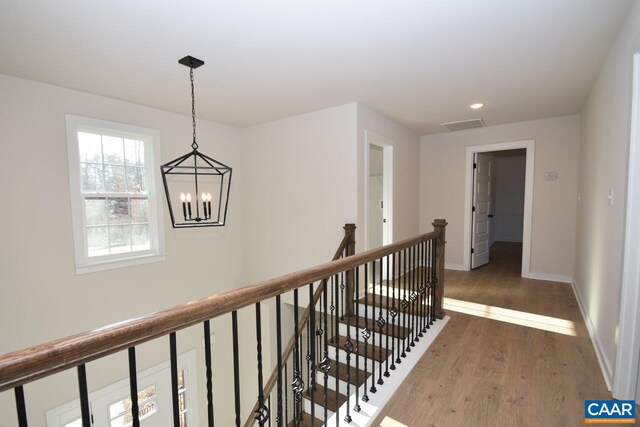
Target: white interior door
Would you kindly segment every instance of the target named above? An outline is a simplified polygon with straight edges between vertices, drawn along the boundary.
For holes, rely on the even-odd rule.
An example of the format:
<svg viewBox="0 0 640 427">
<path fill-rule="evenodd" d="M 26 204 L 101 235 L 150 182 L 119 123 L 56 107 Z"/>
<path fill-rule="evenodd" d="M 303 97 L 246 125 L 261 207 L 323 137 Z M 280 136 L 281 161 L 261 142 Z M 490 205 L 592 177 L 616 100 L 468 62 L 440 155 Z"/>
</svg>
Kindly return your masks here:
<svg viewBox="0 0 640 427">
<path fill-rule="evenodd" d="M 489 251 L 490 229 L 489 211 L 491 200 L 491 156 L 483 153 L 475 153 L 474 164 L 473 185 L 472 223 L 471 269 L 476 268 L 489 263 Z"/>
</svg>

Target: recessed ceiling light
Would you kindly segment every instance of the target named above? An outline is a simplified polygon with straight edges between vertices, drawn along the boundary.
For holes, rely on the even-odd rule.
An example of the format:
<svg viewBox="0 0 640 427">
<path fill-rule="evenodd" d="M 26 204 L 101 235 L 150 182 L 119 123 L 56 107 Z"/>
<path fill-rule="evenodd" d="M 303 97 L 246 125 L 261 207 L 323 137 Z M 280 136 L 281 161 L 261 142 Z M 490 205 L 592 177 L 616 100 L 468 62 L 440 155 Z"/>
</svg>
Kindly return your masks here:
<svg viewBox="0 0 640 427">
<path fill-rule="evenodd" d="M 483 107 L 483 103 L 475 103 L 471 105 L 470 104 L 470 108 L 475 109 L 479 109 Z"/>
</svg>

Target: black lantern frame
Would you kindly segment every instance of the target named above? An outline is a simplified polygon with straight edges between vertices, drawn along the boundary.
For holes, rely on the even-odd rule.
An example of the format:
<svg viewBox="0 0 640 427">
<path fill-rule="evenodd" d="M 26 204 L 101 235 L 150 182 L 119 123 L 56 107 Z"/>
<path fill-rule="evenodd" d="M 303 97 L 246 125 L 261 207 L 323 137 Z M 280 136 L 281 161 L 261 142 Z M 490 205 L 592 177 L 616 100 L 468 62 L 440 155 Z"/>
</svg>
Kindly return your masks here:
<svg viewBox="0 0 640 427">
<path fill-rule="evenodd" d="M 192 104 L 193 138 L 192 151 L 161 166 L 161 173 L 173 228 L 187 228 L 224 226 L 226 222 L 232 173 L 232 168 L 198 151 L 198 145 L 196 141 L 195 104 L 193 70 L 205 63 L 201 60 L 188 56 L 178 62 L 190 68 Z M 175 195 L 180 194 L 182 215 L 180 216 L 180 205 L 172 203 L 171 193 Z M 215 199 L 212 205 L 212 191 Z M 194 192 L 193 198 L 190 191 Z"/>
</svg>

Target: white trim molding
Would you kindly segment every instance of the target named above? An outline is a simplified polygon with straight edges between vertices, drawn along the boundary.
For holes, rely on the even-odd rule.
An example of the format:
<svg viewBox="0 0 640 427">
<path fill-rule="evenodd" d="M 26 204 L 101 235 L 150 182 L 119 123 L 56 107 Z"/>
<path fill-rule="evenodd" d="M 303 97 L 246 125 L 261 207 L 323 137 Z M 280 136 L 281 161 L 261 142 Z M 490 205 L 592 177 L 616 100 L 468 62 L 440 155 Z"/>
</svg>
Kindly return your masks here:
<svg viewBox="0 0 640 427">
<path fill-rule="evenodd" d="M 621 294 L 618 342 L 612 394 L 614 398 L 632 400 L 640 397 L 636 396 L 639 366 L 640 342 L 640 266 L 638 262 L 640 258 L 640 53 L 636 53 L 634 57 L 633 86 L 628 174 L 627 201 Z"/>
<path fill-rule="evenodd" d="M 572 277 L 570 276 L 554 274 L 543 273 L 533 272 L 528 272 L 530 273 L 525 277 L 531 279 L 563 283 L 570 284 L 572 283 Z"/>
<path fill-rule="evenodd" d="M 571 285 L 581 313 L 593 346 L 608 390 L 612 391 L 612 374 L 613 370 L 611 364 L 608 359 L 607 359 L 602 346 L 597 336 L 595 326 L 588 315 L 582 300 L 576 286 L 575 280 L 572 280 Z"/>
<path fill-rule="evenodd" d="M 531 242 L 532 214 L 533 206 L 534 170 L 535 152 L 535 140 L 522 140 L 520 141 L 506 142 L 472 146 L 466 147 L 465 178 L 465 201 L 463 246 L 464 250 L 463 257 L 463 265 L 465 271 L 469 271 L 471 266 L 471 227 L 472 217 L 471 213 L 472 205 L 473 179 L 473 162 L 475 153 L 520 149 L 526 149 L 525 197 L 524 206 L 523 231 L 523 244 L 522 267 L 521 275 L 526 278 L 530 278 Z"/>
</svg>

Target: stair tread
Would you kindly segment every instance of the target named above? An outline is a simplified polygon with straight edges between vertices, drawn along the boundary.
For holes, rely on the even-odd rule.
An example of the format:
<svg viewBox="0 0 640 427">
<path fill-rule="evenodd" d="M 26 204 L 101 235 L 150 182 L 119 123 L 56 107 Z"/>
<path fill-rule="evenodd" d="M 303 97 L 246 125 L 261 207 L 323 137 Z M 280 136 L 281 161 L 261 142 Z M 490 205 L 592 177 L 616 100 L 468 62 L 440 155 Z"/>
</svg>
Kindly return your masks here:
<svg viewBox="0 0 640 427">
<path fill-rule="evenodd" d="M 382 296 L 382 308 L 385 309 L 395 306 L 398 310 L 401 317 L 403 312 L 404 314 L 404 309 L 400 308 L 403 306 L 401 304 L 402 300 L 395 298 L 389 298 L 387 302 L 387 296 Z M 380 304 L 379 295 L 370 294 L 366 296 L 366 303 L 370 305 L 375 305 L 376 309 L 378 308 Z M 407 307 L 407 312 L 410 314 L 414 314 L 418 313 L 419 307 L 418 303 L 414 302 Z M 365 299 L 364 297 L 359 300 L 359 303 L 363 304 L 365 303 Z M 426 306 L 423 309 L 425 313 L 427 308 Z M 385 318 L 386 321 L 386 315 Z"/>
<path fill-rule="evenodd" d="M 335 412 L 340 405 L 344 404 L 347 400 L 347 396 L 341 393 L 337 393 L 333 390 L 326 388 L 327 400 L 327 409 L 330 411 Z M 309 394 L 310 389 L 305 390 L 303 393 L 303 397 L 317 404 L 322 407 L 324 406 L 324 392 L 325 390 L 324 386 L 320 384 L 316 384 L 315 391 Z M 336 395 L 338 402 L 338 406 L 336 406 Z"/>
<path fill-rule="evenodd" d="M 357 342 L 352 338 L 352 344 L 354 349 L 352 354 L 357 354 L 363 357 L 367 357 L 376 361 L 379 362 L 385 361 L 388 357 L 390 353 L 390 350 L 376 346 L 369 342 L 366 349 L 367 353 L 365 356 L 365 347 L 364 342 Z M 336 342 L 340 349 L 344 350 L 344 347 L 347 341 L 347 338 L 341 335 L 339 335 L 332 340 L 328 342 L 330 346 L 335 346 Z M 377 338 L 377 335 L 372 335 L 372 336 Z"/>
<path fill-rule="evenodd" d="M 307 413 L 308 412 L 303 412 L 302 415 L 302 419 L 298 425 L 301 427 L 311 427 L 311 414 Z M 316 417 L 316 422 L 312 425 L 315 427 L 319 427 L 324 423 L 320 418 Z M 287 426 L 292 427 L 296 425 L 297 424 L 293 421 L 289 421 L 289 425 L 288 423 Z"/>
<path fill-rule="evenodd" d="M 303 412 L 303 419 L 299 422 L 298 426 L 301 427 L 311 427 L 311 415 L 306 412 Z M 322 425 L 322 421 L 316 418 L 315 422 L 314 423 L 314 427 L 319 427 Z M 295 422 L 294 421 L 290 421 L 287 425 L 290 427 L 294 427 L 295 426 Z"/>
<path fill-rule="evenodd" d="M 334 361 L 336 360 L 331 360 L 331 367 L 328 373 L 329 376 L 335 378 L 336 376 L 336 371 L 337 371 L 339 379 L 345 382 L 347 381 L 347 367 L 349 370 L 350 375 L 349 380 L 349 384 L 358 386 L 362 385 L 370 374 L 365 371 L 361 369 L 357 369 L 353 366 L 349 367 L 343 363 L 338 363 Z M 319 364 L 316 365 L 318 372 L 323 372 Z M 329 384 L 333 384 L 331 382 L 336 380 L 329 378 Z M 323 380 L 317 382 L 320 384 L 324 384 Z M 338 364 L 339 369 L 335 369 Z"/>
<path fill-rule="evenodd" d="M 404 328 L 397 324 L 394 327 L 390 319 L 389 323 L 384 325 L 382 329 L 382 334 L 397 337 L 401 339 L 405 338 L 409 335 L 410 331 L 408 328 Z M 367 318 L 363 316 L 352 316 L 350 319 L 350 325 L 362 329 L 367 322 Z M 340 323 L 347 324 L 347 317 L 338 320 Z M 369 328 L 372 328 L 374 325 L 375 319 L 373 320 L 369 320 Z M 375 332 L 379 331 L 378 325 L 375 325 Z M 398 317 L 396 321 L 399 321 Z"/>
</svg>

